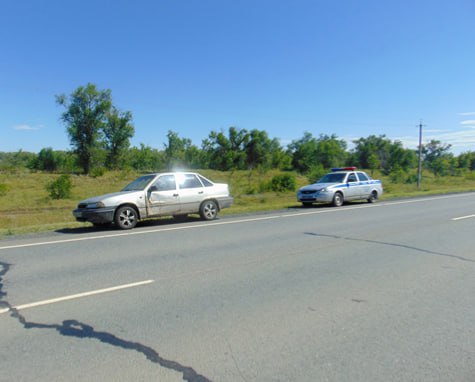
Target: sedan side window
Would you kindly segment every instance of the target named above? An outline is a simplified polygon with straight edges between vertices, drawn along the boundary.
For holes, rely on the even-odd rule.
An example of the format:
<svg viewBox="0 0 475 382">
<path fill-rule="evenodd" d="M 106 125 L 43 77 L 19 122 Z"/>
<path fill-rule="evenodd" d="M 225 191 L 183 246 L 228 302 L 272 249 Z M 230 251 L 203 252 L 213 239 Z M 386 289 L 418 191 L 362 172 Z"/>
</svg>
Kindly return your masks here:
<svg viewBox="0 0 475 382">
<path fill-rule="evenodd" d="M 162 175 L 164 176 L 160 176 L 158 180 L 154 183 L 155 188 L 156 187 L 157 191 L 167 191 L 176 190 L 176 186 L 175 177 L 174 175 Z"/>
<path fill-rule="evenodd" d="M 199 178 L 205 187 L 212 187 L 213 185 L 214 184 L 207 179 L 202 176 L 198 175 Z"/>
<path fill-rule="evenodd" d="M 199 179 L 193 174 L 185 174 L 181 183 L 180 181 L 180 189 L 200 188 L 203 187 Z"/>
<path fill-rule="evenodd" d="M 355 174 L 354 173 L 350 173 L 352 174 L 349 174 L 347 182 L 349 183 L 350 182 L 357 182 L 357 179 Z"/>
</svg>

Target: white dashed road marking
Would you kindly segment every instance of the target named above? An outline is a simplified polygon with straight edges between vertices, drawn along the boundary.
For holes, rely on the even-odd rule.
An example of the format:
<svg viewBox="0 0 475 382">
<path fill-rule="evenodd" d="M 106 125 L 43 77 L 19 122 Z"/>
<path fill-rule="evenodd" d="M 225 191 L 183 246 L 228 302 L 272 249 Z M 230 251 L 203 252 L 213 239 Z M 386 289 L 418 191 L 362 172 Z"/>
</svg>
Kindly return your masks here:
<svg viewBox="0 0 475 382">
<path fill-rule="evenodd" d="M 112 292 L 120 290 L 144 285 L 149 284 L 154 282 L 154 280 L 147 280 L 118 286 L 102 289 L 61 297 L 20 305 L 10 308 L 0 309 L 0 314 L 6 313 L 13 309 L 17 310 L 21 310 L 40 306 L 52 304 L 60 302 L 65 301 L 87 297 L 100 294 Z"/>
</svg>

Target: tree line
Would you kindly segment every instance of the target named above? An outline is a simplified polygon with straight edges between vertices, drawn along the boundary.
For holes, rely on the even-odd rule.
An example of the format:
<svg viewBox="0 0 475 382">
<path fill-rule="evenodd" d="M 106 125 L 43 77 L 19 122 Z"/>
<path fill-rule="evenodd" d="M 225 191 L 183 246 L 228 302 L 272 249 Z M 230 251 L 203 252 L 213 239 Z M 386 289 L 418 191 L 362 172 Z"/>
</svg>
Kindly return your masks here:
<svg viewBox="0 0 475 382">
<path fill-rule="evenodd" d="M 58 172 L 81 172 L 85 174 L 99 174 L 106 169 L 116 170 L 129 168 L 139 171 L 157 171 L 181 168 L 194 169 L 212 169 L 225 171 L 254 169 L 265 171 L 270 169 L 293 170 L 313 178 L 319 177 L 331 167 L 356 166 L 372 171 L 378 170 L 398 181 L 415 182 L 415 177 L 410 175 L 418 164 L 418 156 L 415 150 L 404 148 L 400 141 L 392 141 L 384 135 L 373 135 L 353 141 L 354 146 L 349 150 L 346 142 L 335 135 L 321 134 L 317 137 L 308 132 L 284 147 L 277 138 L 271 138 L 266 131 L 256 129 L 250 130 L 229 127 L 227 131 L 211 131 L 200 147 L 173 131 L 168 131 L 162 150 L 141 143 L 139 147 L 131 147 L 130 141 L 135 131 L 132 112 L 122 111 L 113 105 L 111 90 L 98 90 L 94 84 L 79 87 L 68 96 L 63 94 L 56 97 L 56 102 L 65 109 L 60 118 L 65 125 L 72 149 L 68 151 L 54 150 L 50 147 L 44 148 L 37 154 L 20 151 L 15 153 L 0 153 L 0 168 L 15 167 L 25 167 L 35 170 Z M 421 147 L 424 167 L 438 176 L 454 175 L 475 169 L 475 152 L 468 152 L 455 156 L 450 151 L 451 146 L 434 139 Z"/>
</svg>

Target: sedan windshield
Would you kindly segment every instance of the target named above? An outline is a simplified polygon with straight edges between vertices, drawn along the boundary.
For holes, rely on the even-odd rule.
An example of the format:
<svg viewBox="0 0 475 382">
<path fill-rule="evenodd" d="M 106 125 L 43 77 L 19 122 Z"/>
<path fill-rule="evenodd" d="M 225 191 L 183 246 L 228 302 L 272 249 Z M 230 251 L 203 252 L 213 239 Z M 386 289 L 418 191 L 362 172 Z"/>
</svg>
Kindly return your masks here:
<svg viewBox="0 0 475 382">
<path fill-rule="evenodd" d="M 343 182 L 346 175 L 346 173 L 329 173 L 322 177 L 317 183 L 341 183 Z"/>
<path fill-rule="evenodd" d="M 145 175 L 136 179 L 125 187 L 122 191 L 137 191 L 144 190 L 147 185 L 155 178 L 155 175 Z"/>
</svg>

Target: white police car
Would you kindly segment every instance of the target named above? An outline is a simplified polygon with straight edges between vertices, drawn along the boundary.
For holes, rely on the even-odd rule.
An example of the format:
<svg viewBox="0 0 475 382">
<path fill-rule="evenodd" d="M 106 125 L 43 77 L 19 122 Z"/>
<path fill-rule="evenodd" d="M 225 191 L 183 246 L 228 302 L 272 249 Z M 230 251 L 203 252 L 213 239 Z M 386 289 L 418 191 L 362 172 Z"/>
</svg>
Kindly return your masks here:
<svg viewBox="0 0 475 382">
<path fill-rule="evenodd" d="M 340 207 L 345 201 L 356 200 L 366 200 L 371 203 L 375 203 L 383 193 L 382 181 L 378 180 L 374 180 L 363 171 L 358 171 L 356 167 L 345 167 L 343 168 L 333 168 L 332 171 L 313 184 L 305 186 L 299 189 L 297 193 L 297 200 L 305 206 L 308 206 L 318 202 L 326 203 L 330 203 L 334 206 Z"/>
</svg>

